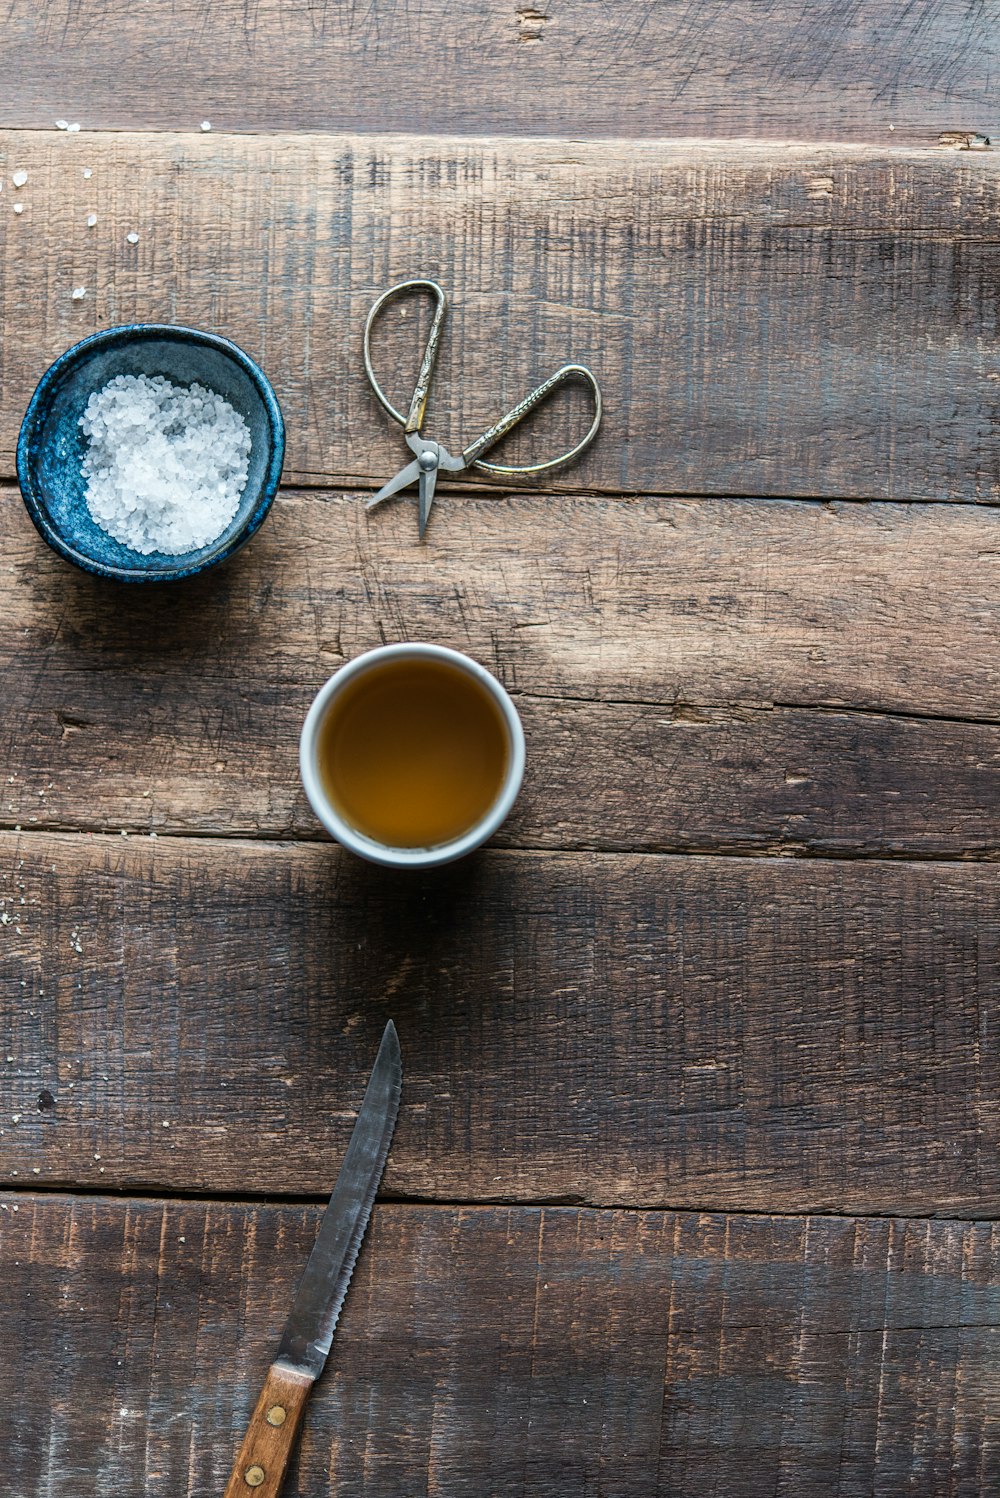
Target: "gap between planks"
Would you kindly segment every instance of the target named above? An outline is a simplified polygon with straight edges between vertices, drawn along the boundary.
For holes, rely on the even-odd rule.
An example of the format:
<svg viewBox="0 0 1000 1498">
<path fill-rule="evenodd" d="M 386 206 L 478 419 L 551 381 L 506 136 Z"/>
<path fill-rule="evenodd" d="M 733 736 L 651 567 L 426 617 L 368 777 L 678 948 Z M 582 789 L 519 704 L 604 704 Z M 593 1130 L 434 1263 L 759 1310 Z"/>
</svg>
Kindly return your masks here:
<svg viewBox="0 0 1000 1498">
<path fill-rule="evenodd" d="M 610 849 L 595 842 L 568 842 L 553 846 L 520 841 L 486 848 L 486 855 L 529 855 L 541 858 L 557 858 L 567 854 L 582 854 L 611 861 L 637 857 L 653 859 L 724 859 L 734 862 L 749 861 L 837 863 L 947 865 L 991 864 L 1000 861 L 1000 846 L 949 853 L 913 850 L 821 848 L 808 843 L 778 842 L 758 848 L 733 840 L 698 846 L 661 844 Z M 235 844 L 252 844 L 276 849 L 334 847 L 332 840 L 321 833 L 281 836 L 262 833 L 202 830 L 196 834 L 186 830 L 164 828 L 151 834 L 134 824 L 113 831 L 105 827 L 88 828 L 51 821 L 33 823 L 29 828 L 0 819 L 0 835 L 26 836 L 43 835 L 81 839 L 101 839 L 117 845 L 123 837 L 141 842 Z"/>
<path fill-rule="evenodd" d="M 877 1222 L 938 1223 L 972 1227 L 1000 1221 L 1000 1213 L 966 1214 L 866 1210 L 855 1212 L 818 1208 L 795 1210 L 754 1210 L 739 1206 L 677 1202 L 667 1199 L 646 1203 L 572 1196 L 489 1197 L 466 1200 L 455 1196 L 379 1193 L 374 1206 L 419 1210 L 436 1209 L 472 1212 L 505 1210 L 592 1213 L 611 1212 L 641 1216 L 655 1213 L 730 1218 L 752 1221 L 802 1221 Z M 23 1186 L 7 1182 L 0 1189 L 0 1197 L 17 1197 L 19 1202 L 38 1198 L 105 1202 L 109 1205 L 185 1206 L 189 1204 L 326 1208 L 330 1195 L 271 1192 L 219 1192 L 168 1190 L 116 1190 L 103 1185 L 27 1183 Z"/>
</svg>

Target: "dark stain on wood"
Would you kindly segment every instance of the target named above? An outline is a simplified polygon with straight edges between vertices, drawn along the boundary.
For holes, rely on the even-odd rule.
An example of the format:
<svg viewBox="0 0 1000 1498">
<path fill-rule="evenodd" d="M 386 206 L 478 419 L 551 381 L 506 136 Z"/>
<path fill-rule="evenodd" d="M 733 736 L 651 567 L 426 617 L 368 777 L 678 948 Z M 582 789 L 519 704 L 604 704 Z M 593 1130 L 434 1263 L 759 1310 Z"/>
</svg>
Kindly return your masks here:
<svg viewBox="0 0 1000 1498">
<path fill-rule="evenodd" d="M 993 869 L 976 865 L 492 853 L 421 876 L 374 869 L 330 846 L 64 836 L 2 834 L 4 893 L 17 922 L 2 929 L 4 983 L 21 998 L 10 1014 L 3 1111 L 21 1118 L 0 1137 L 0 1172 L 7 1183 L 325 1196 L 348 1135 L 384 1019 L 396 1019 L 406 1059 L 406 1092 L 384 1184 L 388 1193 L 448 1200 L 572 1200 L 598 1203 L 989 1215 L 1000 1210 L 1000 1120 L 990 1102 L 1000 1086 L 989 1016 L 997 994 L 1000 898 Z M 50 1116 L 37 1113 L 34 1100 L 56 1075 L 60 1105 Z"/>
<path fill-rule="evenodd" d="M 298 1472 L 285 1491 L 302 1495 L 580 1498 L 580 1494 L 684 1494 L 686 1498 L 749 1498 L 793 1488 L 814 1498 L 867 1498 L 872 1492 L 958 1498 L 994 1491 L 999 1481 L 996 1349 L 1000 1327 L 996 1227 L 988 1224 L 488 1208 L 377 1206 L 327 1367 L 306 1413 Z M 220 1493 L 317 1228 L 316 1208 L 25 1197 L 0 1209 L 6 1295 L 25 1312 L 0 1371 L 7 1425 L 4 1490 L 19 1497 L 62 1487 L 68 1474 L 89 1491 L 204 1498 Z"/>
</svg>

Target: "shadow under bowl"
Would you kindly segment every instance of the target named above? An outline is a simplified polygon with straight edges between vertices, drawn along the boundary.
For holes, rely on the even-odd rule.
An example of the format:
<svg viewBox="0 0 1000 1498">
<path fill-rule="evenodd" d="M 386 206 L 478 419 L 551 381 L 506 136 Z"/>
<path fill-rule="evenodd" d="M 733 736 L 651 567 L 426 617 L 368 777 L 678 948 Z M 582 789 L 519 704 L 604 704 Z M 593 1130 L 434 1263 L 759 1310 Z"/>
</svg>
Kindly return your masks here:
<svg viewBox="0 0 1000 1498">
<path fill-rule="evenodd" d="M 235 344 L 218 335 L 174 325 L 137 324 L 100 331 L 67 350 L 43 375 L 24 416 L 17 448 L 17 475 L 26 508 L 42 537 L 60 556 L 91 573 L 125 582 L 170 581 L 192 576 L 227 559 L 249 540 L 265 518 L 277 491 L 284 455 L 284 423 L 274 391 L 259 366 Z M 87 506 L 83 461 L 88 442 L 78 423 L 90 397 L 117 375 L 161 375 L 180 387 L 197 382 L 221 395 L 245 419 L 251 438 L 248 476 L 236 514 L 223 533 L 208 545 L 182 555 L 143 554 L 116 540 L 93 520 Z"/>
</svg>

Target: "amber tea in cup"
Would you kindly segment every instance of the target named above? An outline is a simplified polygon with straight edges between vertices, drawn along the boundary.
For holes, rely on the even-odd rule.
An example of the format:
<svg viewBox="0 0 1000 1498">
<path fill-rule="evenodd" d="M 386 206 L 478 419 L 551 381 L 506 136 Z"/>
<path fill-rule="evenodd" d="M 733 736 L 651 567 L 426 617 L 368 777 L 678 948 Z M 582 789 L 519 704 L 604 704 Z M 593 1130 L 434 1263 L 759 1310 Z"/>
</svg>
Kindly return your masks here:
<svg viewBox="0 0 1000 1498">
<path fill-rule="evenodd" d="M 524 763 L 523 732 L 512 702 L 498 681 L 468 656 L 440 647 L 409 643 L 369 652 L 340 670 L 319 693 L 303 729 L 300 759 L 304 784 L 312 806 L 330 832 L 347 847 L 377 862 L 426 866 L 456 858 L 483 842 L 501 824 L 519 789 Z"/>
</svg>

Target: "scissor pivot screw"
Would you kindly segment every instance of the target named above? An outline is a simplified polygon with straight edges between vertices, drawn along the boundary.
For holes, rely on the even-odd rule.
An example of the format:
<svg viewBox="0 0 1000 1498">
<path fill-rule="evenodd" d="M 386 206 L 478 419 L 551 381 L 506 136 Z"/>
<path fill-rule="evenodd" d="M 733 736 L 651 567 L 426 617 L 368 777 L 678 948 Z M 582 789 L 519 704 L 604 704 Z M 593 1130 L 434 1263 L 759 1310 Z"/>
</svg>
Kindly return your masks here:
<svg viewBox="0 0 1000 1498">
<path fill-rule="evenodd" d="M 263 1469 L 258 1465 L 253 1465 L 248 1469 L 244 1475 L 244 1479 L 247 1485 L 251 1487 L 257 1487 L 263 1484 L 266 1475 Z"/>
<path fill-rule="evenodd" d="M 438 467 L 438 457 L 436 453 L 429 449 L 420 453 L 418 457 L 418 464 L 421 470 L 428 472 L 432 471 Z"/>
</svg>

